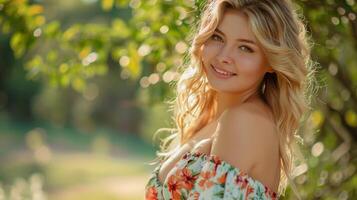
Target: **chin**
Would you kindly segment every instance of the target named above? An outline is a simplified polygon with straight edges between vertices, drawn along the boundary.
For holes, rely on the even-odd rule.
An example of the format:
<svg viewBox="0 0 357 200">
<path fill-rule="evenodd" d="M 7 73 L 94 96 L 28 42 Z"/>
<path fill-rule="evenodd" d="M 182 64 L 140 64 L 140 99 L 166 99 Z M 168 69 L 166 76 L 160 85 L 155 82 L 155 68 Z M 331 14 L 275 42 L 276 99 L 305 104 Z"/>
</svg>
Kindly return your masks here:
<svg viewBox="0 0 357 200">
<path fill-rule="evenodd" d="M 239 89 L 238 88 L 234 88 L 228 87 L 232 85 L 233 84 L 226 84 L 219 82 L 217 83 L 216 81 L 208 79 L 209 87 L 215 91 L 217 92 L 228 93 L 234 93 L 239 92 Z"/>
</svg>

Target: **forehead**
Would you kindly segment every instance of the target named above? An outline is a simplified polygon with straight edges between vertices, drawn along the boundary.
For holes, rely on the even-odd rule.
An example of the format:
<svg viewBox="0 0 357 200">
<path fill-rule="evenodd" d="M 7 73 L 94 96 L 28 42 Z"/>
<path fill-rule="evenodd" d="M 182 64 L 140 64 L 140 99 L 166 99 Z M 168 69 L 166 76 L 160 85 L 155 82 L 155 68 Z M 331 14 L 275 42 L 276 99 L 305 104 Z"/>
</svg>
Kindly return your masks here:
<svg viewBox="0 0 357 200">
<path fill-rule="evenodd" d="M 222 18 L 217 28 L 223 32 L 226 36 L 226 37 L 234 39 L 247 39 L 256 42 L 253 32 L 252 32 L 248 21 L 248 17 L 241 11 L 235 9 L 231 9 L 227 8 L 222 16 Z"/>
</svg>

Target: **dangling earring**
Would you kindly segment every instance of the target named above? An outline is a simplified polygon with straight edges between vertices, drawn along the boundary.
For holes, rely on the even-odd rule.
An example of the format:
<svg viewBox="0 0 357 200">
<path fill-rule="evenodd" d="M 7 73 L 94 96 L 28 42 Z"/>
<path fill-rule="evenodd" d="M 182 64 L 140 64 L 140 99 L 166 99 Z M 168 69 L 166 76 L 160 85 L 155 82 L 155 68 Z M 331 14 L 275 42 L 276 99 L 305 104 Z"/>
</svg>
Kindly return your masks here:
<svg viewBox="0 0 357 200">
<path fill-rule="evenodd" d="M 264 95 L 266 88 L 267 77 L 265 76 L 270 75 L 273 73 L 267 72 L 264 76 L 262 88 L 261 87 L 261 91 Z"/>
<path fill-rule="evenodd" d="M 264 94 L 266 90 L 266 84 L 267 80 L 268 79 L 264 78 L 263 83 L 261 90 L 262 93 Z"/>
</svg>

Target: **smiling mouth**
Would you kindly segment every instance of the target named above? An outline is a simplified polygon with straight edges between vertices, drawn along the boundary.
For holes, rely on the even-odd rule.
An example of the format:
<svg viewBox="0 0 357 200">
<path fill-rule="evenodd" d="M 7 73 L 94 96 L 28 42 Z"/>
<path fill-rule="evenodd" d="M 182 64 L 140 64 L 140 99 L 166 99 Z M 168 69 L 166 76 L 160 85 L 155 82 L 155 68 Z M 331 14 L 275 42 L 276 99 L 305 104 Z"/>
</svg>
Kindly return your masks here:
<svg viewBox="0 0 357 200">
<path fill-rule="evenodd" d="M 226 77 L 238 75 L 236 73 L 228 72 L 215 68 L 213 65 L 211 65 L 212 69 L 219 74 L 223 76 L 228 76 Z"/>
</svg>

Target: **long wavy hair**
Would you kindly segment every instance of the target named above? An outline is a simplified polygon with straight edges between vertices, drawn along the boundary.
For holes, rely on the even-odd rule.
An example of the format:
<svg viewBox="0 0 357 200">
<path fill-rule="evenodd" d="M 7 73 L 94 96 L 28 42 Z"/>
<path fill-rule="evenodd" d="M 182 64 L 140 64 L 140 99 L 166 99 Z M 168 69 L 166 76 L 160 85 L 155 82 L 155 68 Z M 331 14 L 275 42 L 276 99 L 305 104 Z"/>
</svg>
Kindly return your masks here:
<svg viewBox="0 0 357 200">
<path fill-rule="evenodd" d="M 299 150 L 294 143 L 298 138 L 298 132 L 311 110 L 311 101 L 314 70 L 314 62 L 310 59 L 311 43 L 306 30 L 303 17 L 295 11 L 292 3 L 288 0 L 213 0 L 204 5 L 201 17 L 197 23 L 197 29 L 192 31 L 191 40 L 192 44 L 188 52 L 189 59 L 184 66 L 180 67 L 180 77 L 176 86 L 176 95 L 174 99 L 168 102 L 173 113 L 175 128 L 161 128 L 153 135 L 163 131 L 169 131 L 171 134 L 161 140 L 160 151 L 157 152 L 157 159 L 162 161 L 173 153 L 186 143 L 202 128 L 214 119 L 217 111 L 217 92 L 209 87 L 200 56 L 200 50 L 202 46 L 212 35 L 219 24 L 226 9 L 235 9 L 244 13 L 248 16 L 250 27 L 275 73 L 266 73 L 260 87 L 260 94 L 262 98 L 272 110 L 277 128 L 279 139 L 279 148 L 281 167 L 281 174 L 278 195 L 284 194 L 288 180 L 296 195 L 300 198 L 291 175 L 294 168 L 294 152 Z"/>
</svg>

